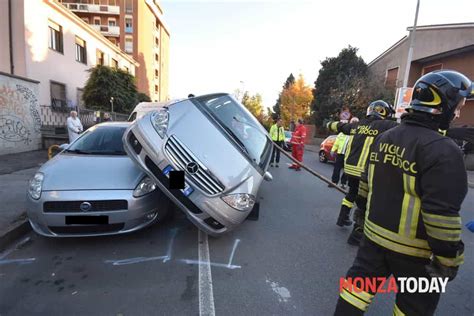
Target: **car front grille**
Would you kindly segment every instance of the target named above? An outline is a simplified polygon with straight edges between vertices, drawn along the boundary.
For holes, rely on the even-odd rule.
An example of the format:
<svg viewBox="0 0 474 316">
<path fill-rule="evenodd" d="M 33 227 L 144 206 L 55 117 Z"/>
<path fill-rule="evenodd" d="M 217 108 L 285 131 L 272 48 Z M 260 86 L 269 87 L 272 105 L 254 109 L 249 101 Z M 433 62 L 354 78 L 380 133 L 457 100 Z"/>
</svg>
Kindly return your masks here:
<svg viewBox="0 0 474 316">
<path fill-rule="evenodd" d="M 50 226 L 48 227 L 53 233 L 58 234 L 92 234 L 111 233 L 118 232 L 124 228 L 125 224 L 123 223 L 117 223 L 119 224 L 97 225 L 92 225 L 70 226 Z"/>
<path fill-rule="evenodd" d="M 215 195 L 224 191 L 224 187 L 219 180 L 214 177 L 210 172 L 188 149 L 188 148 L 174 136 L 170 136 L 165 146 L 165 151 L 170 159 L 173 161 L 180 170 L 184 170 L 189 178 L 203 191 L 210 195 Z M 188 172 L 186 168 L 190 163 L 196 163 L 199 167 L 195 173 Z"/>
<path fill-rule="evenodd" d="M 128 210 L 128 200 L 103 200 L 89 201 L 85 201 L 51 201 L 43 203 L 43 211 L 46 213 L 62 213 L 85 212 L 89 213 L 94 212 L 115 211 Z M 92 204 L 89 210 L 81 210 L 81 204 L 85 202 Z"/>
</svg>

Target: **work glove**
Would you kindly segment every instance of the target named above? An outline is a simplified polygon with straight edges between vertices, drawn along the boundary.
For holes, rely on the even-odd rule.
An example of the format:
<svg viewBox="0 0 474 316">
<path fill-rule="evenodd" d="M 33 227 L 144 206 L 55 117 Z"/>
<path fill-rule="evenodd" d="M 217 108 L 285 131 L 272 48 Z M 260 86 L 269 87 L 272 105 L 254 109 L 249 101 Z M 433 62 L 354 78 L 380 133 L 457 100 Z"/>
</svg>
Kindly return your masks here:
<svg viewBox="0 0 474 316">
<path fill-rule="evenodd" d="M 452 267 L 443 265 L 435 256 L 432 256 L 431 261 L 429 265 L 425 266 L 426 270 L 430 277 L 438 277 L 445 278 L 447 277 L 451 282 L 456 277 L 458 269 L 458 267 Z"/>
<path fill-rule="evenodd" d="M 474 143 L 474 128 L 468 127 L 459 127 L 457 128 L 449 128 L 447 131 L 446 136 L 447 136 L 453 139 L 462 140 L 472 143 Z"/>
</svg>

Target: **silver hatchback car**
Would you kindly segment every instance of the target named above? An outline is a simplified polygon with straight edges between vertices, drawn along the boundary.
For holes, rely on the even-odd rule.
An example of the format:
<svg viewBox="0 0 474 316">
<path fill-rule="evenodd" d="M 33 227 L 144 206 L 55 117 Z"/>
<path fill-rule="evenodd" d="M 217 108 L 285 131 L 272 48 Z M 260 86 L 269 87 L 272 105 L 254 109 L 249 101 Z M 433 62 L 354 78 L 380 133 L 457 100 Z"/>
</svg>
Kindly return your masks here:
<svg viewBox="0 0 474 316">
<path fill-rule="evenodd" d="M 89 129 L 62 152 L 42 166 L 30 181 L 27 197 L 27 214 L 32 227 L 38 234 L 51 237 L 107 235 L 131 232 L 147 226 L 165 217 L 171 202 L 156 186 L 153 180 L 149 177 L 133 163 L 123 150 L 122 135 L 130 123 L 102 123 Z"/>
<path fill-rule="evenodd" d="M 267 170 L 272 148 L 272 144 L 266 131 L 246 108 L 228 94 L 212 94 L 183 100 L 149 113 L 132 124 L 124 134 L 124 148 L 127 153 L 157 184 L 187 216 L 199 228 L 209 234 L 215 236 L 228 232 L 244 221 L 256 204 L 259 188 L 263 180 L 271 180 L 272 176 Z M 185 171 L 185 184 L 181 189 L 171 189 L 169 178 L 171 171 Z"/>
</svg>

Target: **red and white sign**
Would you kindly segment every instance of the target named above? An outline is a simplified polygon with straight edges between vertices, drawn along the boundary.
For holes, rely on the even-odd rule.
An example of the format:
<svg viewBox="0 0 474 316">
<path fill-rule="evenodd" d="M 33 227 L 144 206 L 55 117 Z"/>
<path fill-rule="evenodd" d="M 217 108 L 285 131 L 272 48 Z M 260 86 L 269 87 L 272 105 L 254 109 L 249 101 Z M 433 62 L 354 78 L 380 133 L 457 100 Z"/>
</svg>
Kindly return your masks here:
<svg viewBox="0 0 474 316">
<path fill-rule="evenodd" d="M 396 111 L 395 116 L 398 120 L 400 118 L 403 113 L 404 115 L 406 109 L 409 105 L 411 101 L 413 93 L 413 88 L 405 87 L 407 88 L 398 88 L 396 93 L 395 102 Z"/>
</svg>

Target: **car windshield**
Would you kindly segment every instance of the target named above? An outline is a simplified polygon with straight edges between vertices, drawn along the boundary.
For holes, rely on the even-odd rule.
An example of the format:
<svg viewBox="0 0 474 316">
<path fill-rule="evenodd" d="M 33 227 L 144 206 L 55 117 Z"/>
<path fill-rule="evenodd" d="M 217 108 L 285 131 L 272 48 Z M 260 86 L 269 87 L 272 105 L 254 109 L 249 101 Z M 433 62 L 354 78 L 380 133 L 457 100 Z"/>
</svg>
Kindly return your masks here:
<svg viewBox="0 0 474 316">
<path fill-rule="evenodd" d="M 105 126 L 95 126 L 89 129 L 75 142 L 65 151 L 80 154 L 118 155 L 124 155 L 126 154 L 123 148 L 122 137 L 126 129 L 126 126 L 111 126 L 109 125 Z"/>
<path fill-rule="evenodd" d="M 255 163 L 262 166 L 266 161 L 269 145 L 268 139 L 260 127 L 260 123 L 240 104 L 228 95 L 213 95 L 196 98 L 220 124 L 226 131 L 239 145 L 244 153 L 248 155 Z"/>
</svg>

